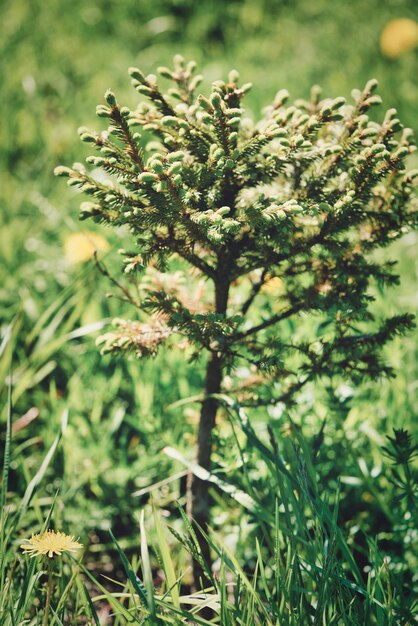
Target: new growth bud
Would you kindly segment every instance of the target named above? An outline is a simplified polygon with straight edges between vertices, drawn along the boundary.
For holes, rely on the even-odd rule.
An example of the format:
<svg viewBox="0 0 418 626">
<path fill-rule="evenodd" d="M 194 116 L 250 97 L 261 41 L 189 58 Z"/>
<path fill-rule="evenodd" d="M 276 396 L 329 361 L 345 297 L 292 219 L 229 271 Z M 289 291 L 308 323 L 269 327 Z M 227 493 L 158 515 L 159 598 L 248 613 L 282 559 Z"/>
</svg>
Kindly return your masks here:
<svg viewBox="0 0 418 626">
<path fill-rule="evenodd" d="M 135 80 L 142 84 L 146 81 L 144 74 L 137 68 L 133 67 L 132 67 L 128 69 L 130 76 Z"/>
<path fill-rule="evenodd" d="M 107 90 L 104 96 L 107 103 L 110 107 L 115 107 L 117 103 L 116 100 L 115 96 L 111 90 Z"/>
</svg>

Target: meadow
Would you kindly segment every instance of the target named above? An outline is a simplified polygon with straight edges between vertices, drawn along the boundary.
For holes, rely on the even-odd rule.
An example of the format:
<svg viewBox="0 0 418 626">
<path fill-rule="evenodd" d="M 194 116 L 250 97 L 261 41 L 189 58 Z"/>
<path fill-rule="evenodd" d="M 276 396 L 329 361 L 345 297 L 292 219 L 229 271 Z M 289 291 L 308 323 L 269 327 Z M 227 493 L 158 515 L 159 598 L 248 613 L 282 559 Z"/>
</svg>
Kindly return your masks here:
<svg viewBox="0 0 418 626">
<path fill-rule="evenodd" d="M 125 105 L 134 108 L 138 100 L 127 71 L 131 65 L 154 74 L 158 66 L 170 65 L 175 53 L 196 61 L 205 78 L 202 90 L 235 67 L 254 86 L 247 98 L 248 113 L 256 117 L 282 87 L 296 99 L 309 97 L 311 85 L 319 84 L 329 97 L 345 96 L 375 76 L 385 108 L 395 107 L 403 124 L 418 133 L 418 46 L 402 49 L 402 31 L 399 51 L 386 47 L 380 36 L 391 19 L 417 19 L 414 0 L 333 2 L 326 0 L 234 0 L 230 2 L 180 0 L 145 2 L 5 0 L 2 4 L 0 49 L 2 117 L 0 151 L 0 399 L 2 476 L 0 550 L 0 625 L 37 624 L 184 624 L 267 625 L 341 624 L 412 625 L 418 621 L 417 499 L 416 482 L 417 398 L 416 331 L 394 338 L 383 354 L 397 376 L 356 385 L 342 380 L 335 389 L 325 381 L 303 391 L 293 406 L 243 409 L 224 390 L 222 415 L 215 433 L 214 472 L 211 478 L 212 517 L 209 537 L 216 573 L 207 572 L 206 593 L 192 594 L 191 555 L 198 559 L 200 547 L 189 518 L 189 477 L 194 470 L 194 450 L 204 369 L 185 349 L 163 349 L 151 360 L 100 353 L 96 340 L 115 318 L 132 318 L 131 306 L 116 296 L 114 286 L 92 257 L 96 247 L 103 262 L 117 274 L 122 266 L 118 249 L 133 247 L 128 230 L 79 221 L 80 194 L 52 175 L 55 167 L 82 161 L 89 152 L 76 135 L 79 126 L 104 130 L 94 111 L 109 87 Z M 396 261 L 401 283 L 389 290 L 375 286 L 373 310 L 377 317 L 417 311 L 417 235 L 413 231 L 378 254 Z M 30 558 L 19 549 L 23 541 L 50 528 L 67 533 L 83 544 L 83 551 L 52 559 Z M 418 168 L 417 154 L 408 157 L 410 169 Z M 244 384 L 251 370 L 237 372 Z"/>
</svg>

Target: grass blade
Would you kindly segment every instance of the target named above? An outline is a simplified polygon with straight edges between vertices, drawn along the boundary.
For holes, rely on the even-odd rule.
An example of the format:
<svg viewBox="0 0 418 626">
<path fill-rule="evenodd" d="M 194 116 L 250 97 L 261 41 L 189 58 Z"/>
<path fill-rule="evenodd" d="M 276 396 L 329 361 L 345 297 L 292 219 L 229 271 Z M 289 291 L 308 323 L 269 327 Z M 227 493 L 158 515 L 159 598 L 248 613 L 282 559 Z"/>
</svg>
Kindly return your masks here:
<svg viewBox="0 0 418 626">
<path fill-rule="evenodd" d="M 111 536 L 113 542 L 117 550 L 126 574 L 135 591 L 138 595 L 144 607 L 148 609 L 148 601 L 146 592 L 145 588 L 143 584 L 133 570 L 124 552 L 120 546 L 118 542 L 114 536 L 111 530 L 109 532 Z"/>
<path fill-rule="evenodd" d="M 157 533 L 160 552 L 163 561 L 165 576 L 166 574 L 168 588 L 171 594 L 172 601 L 175 607 L 180 607 L 179 598 L 178 583 L 174 568 L 173 562 L 171 558 L 170 550 L 166 539 L 164 535 L 164 532 L 155 507 L 153 506 L 154 521 L 155 523 Z"/>
</svg>

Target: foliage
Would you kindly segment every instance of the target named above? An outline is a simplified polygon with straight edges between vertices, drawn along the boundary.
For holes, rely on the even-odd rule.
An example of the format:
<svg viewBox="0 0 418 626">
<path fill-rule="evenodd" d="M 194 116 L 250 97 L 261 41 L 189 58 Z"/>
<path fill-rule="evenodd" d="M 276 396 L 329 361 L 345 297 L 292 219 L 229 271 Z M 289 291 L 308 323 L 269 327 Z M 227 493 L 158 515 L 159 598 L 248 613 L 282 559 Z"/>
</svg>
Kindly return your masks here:
<svg viewBox="0 0 418 626">
<path fill-rule="evenodd" d="M 225 626 L 280 623 L 286 625 L 318 624 L 325 623 L 339 625 L 412 624 L 415 613 L 413 585 L 405 560 L 394 561 L 384 556 L 378 542 L 369 540 L 367 547 L 368 574 L 361 573 L 355 558 L 358 543 L 346 539 L 339 525 L 339 489 L 332 504 L 322 497 L 317 476 L 322 467 L 312 454 L 310 444 L 293 425 L 293 437 L 284 437 L 282 449 L 271 429 L 267 441 L 255 432 L 243 410 L 225 396 L 218 399 L 223 403 L 236 434 L 244 471 L 214 484 L 240 502 L 250 517 L 250 532 L 240 531 L 252 556 L 245 564 L 239 562 L 233 546 L 213 531 L 207 539 L 219 562 L 219 575 L 214 577 L 208 569 L 209 585 L 205 590 L 194 594 L 181 593 L 184 575 L 173 557 L 173 543 L 181 544 L 183 553 L 202 559 L 199 541 L 184 511 L 179 509 L 187 533 L 170 526 L 171 539 L 155 508 L 147 507 L 157 533 L 152 546 L 148 543 L 144 509 L 139 518 L 141 541 L 133 556 L 128 556 L 112 533 L 112 560 L 120 560 L 124 573 L 114 591 L 90 568 L 65 556 L 55 556 L 54 567 L 46 567 L 45 560 L 16 554 L 15 546 L 19 541 L 19 524 L 32 498 L 37 498 L 37 489 L 47 465 L 46 459 L 31 490 L 27 492 L 16 512 L 3 510 L 1 521 L 1 601 L 0 624 L 7 626 L 36 615 L 38 621 L 50 612 L 50 624 L 72 623 L 115 624 L 199 624 L 220 623 Z M 7 452 L 3 472 L 3 487 L 8 485 L 12 407 L 9 403 L 8 439 Z M 395 437 L 394 449 L 412 450 L 408 432 Z M 158 585 L 151 567 L 151 550 L 157 554 L 161 569 Z M 56 523 L 57 499 L 42 527 Z M 403 526 L 402 533 L 411 516 L 397 510 L 394 515 Z M 402 542 L 402 549 L 411 559 L 413 549 L 405 533 Z M 401 458 L 407 473 L 411 472 L 411 453 Z M 406 509 L 411 514 L 417 503 L 416 494 Z M 213 622 L 203 616 L 208 607 L 215 618 Z M 52 579 L 54 583 L 48 602 L 47 590 Z M 261 471 L 262 481 L 253 479 Z"/>
<path fill-rule="evenodd" d="M 195 74 L 196 64 L 176 55 L 173 70 L 161 66 L 158 73 L 175 84 L 165 93 L 159 88 L 156 77 L 131 68 L 134 87 L 149 100 L 133 111 L 119 105 L 110 89 L 105 95 L 106 104 L 97 107 L 97 115 L 110 120 L 110 127 L 101 135 L 81 127 L 81 140 L 94 145 L 102 156 L 89 156 L 86 161 L 106 173 L 95 177 L 80 164 L 55 170 L 95 200 L 81 206 L 81 216 L 118 227 L 127 226 L 134 237 L 136 249 L 124 252 L 127 275 L 133 274 L 136 294 L 102 267 L 103 271 L 121 291 L 121 298 L 152 317 L 146 322 L 116 320 L 117 330 L 103 337 L 104 351 L 133 352 L 138 356 L 156 355 L 160 345 L 177 333 L 191 346 L 197 359 L 203 349 L 208 355 L 199 424 L 197 464 L 206 472 L 212 469 L 213 434 L 219 406 L 213 395 L 222 392 L 224 376 L 243 362 L 254 366 L 259 378 L 250 396 L 249 405 L 286 403 L 289 407 L 305 384 L 326 376 L 332 383 L 340 377 L 356 382 L 392 375 L 392 370 L 379 357 L 384 344 L 413 327 L 412 315 L 389 316 L 372 326 L 370 282 L 391 286 L 399 281 L 390 263 L 377 263 L 372 253 L 416 226 L 418 212 L 413 190 L 418 171 L 405 172 L 404 160 L 415 148 L 411 129 L 403 129 L 394 109 L 387 112 L 381 125 L 370 121 L 367 111 L 382 100 L 375 94 L 377 82 L 371 79 L 362 91 L 353 91 L 354 105 L 345 107 L 345 98 L 321 100 L 319 89 L 313 88 L 310 102 L 300 101 L 286 108 L 287 92 L 281 89 L 259 123 L 243 118 L 242 100 L 252 84 L 240 85 L 237 71 L 230 71 L 227 82 L 215 81 L 210 96 L 194 95 L 203 77 Z M 195 474 L 192 484 L 192 516 L 199 529 L 201 549 L 210 570 L 211 554 L 205 535 L 208 531 L 210 504 L 207 479 Z M 250 313 L 268 279 L 281 282 L 277 310 L 255 324 Z M 184 263 L 198 281 L 209 283 L 203 307 L 187 293 L 184 301 L 175 285 Z M 319 314 L 319 321 L 303 339 L 286 336 L 282 323 L 305 314 Z M 176 274 L 165 283 L 159 280 L 146 286 L 147 296 L 141 299 L 141 283 L 135 277 L 152 265 L 164 274 L 175 261 Z M 194 559 L 194 588 L 200 588 L 202 577 L 207 575 L 199 558 Z"/>
<path fill-rule="evenodd" d="M 104 337 L 106 350 L 132 349 L 140 353 L 154 353 L 174 332 L 184 336 L 196 349 L 222 355 L 230 368 L 242 359 L 275 376 L 271 388 L 279 387 L 283 398 L 319 375 L 352 377 L 356 381 L 392 373 L 379 359 L 380 347 L 413 325 L 409 315 L 393 316 L 367 329 L 372 318 L 370 287 L 372 281 L 388 286 L 398 283 L 390 262 L 377 263 L 371 253 L 403 234 L 416 224 L 416 204 L 411 197 L 417 172 L 405 172 L 404 160 L 415 147 L 409 129 L 403 129 L 393 110 L 388 111 L 381 125 L 370 121 L 366 112 L 381 101 L 371 80 L 362 92 L 354 92 L 355 105 L 345 106 L 345 99 L 321 100 L 315 88 L 311 101 L 285 107 L 287 92 L 281 90 L 258 124 L 244 118 L 241 100 L 251 85 L 238 86 L 238 73 L 231 71 L 228 82 L 217 81 L 209 98 L 194 95 L 202 76 L 194 76 L 195 64 L 176 57 L 174 70 L 160 68 L 160 74 L 176 83 L 165 95 L 153 75 L 146 77 L 137 69 L 130 69 L 134 86 L 150 100 L 133 111 L 119 105 L 110 90 L 106 95 L 107 106 L 98 106 L 97 114 L 110 120 L 108 131 L 98 134 L 80 128 L 81 139 L 96 146 L 102 156 L 87 157 L 88 162 L 103 169 L 109 178 L 98 181 L 79 164 L 72 169 L 60 167 L 55 171 L 96 200 L 82 205 L 82 218 L 90 217 L 116 227 L 127 225 L 135 239 L 135 250 L 124 252 L 126 274 L 140 274 L 151 264 L 165 272 L 171 259 L 181 258 L 194 269 L 194 275 L 214 285 L 214 303 L 207 302 L 208 312 L 199 311 L 199 302 L 183 303 L 174 283 L 176 278 L 165 280 L 170 287 L 147 286 L 147 296 L 140 300 L 123 287 L 123 297 L 139 309 L 155 316 L 145 325 L 116 321 L 118 330 Z M 312 341 L 285 343 L 276 325 L 292 316 L 308 312 L 321 313 Z M 282 283 L 278 312 L 249 327 L 247 312 L 269 279 L 274 277 Z M 243 303 L 239 303 L 242 284 L 248 290 Z M 158 143 L 151 143 L 150 132 Z M 143 135 L 133 129 L 141 127 Z"/>
<path fill-rule="evenodd" d="M 272 98 L 278 84 L 286 85 L 294 98 L 309 98 L 307 87 L 318 82 L 330 96 L 349 95 L 351 86 L 376 75 L 385 105 L 397 108 L 402 121 L 416 130 L 416 49 L 389 60 L 383 47 L 383 33 L 400 18 L 417 19 L 413 0 L 332 3 L 327 0 L 203 2 L 184 0 L 151 3 L 66 0 L 46 2 L 7 0 L 2 5 L 1 39 L 2 97 L 0 216 L 0 402 L 1 406 L 0 455 L 4 457 L 10 361 L 13 369 L 13 428 L 6 515 L 10 520 L 35 476 L 39 477 L 31 499 L 2 548 L 2 573 L 10 566 L 13 594 L 3 587 L 1 619 L 10 619 L 9 607 L 25 588 L 15 619 L 41 619 L 45 577 L 25 579 L 27 569 L 18 547 L 24 537 L 42 530 L 53 502 L 52 527 L 77 535 L 86 546 L 83 564 L 109 594 L 123 591 L 124 576 L 119 553 L 107 534 L 110 527 L 138 575 L 145 581 L 144 569 L 152 574 L 156 596 L 164 593 L 155 524 L 148 502 L 151 494 L 164 519 L 179 533 L 184 532 L 175 501 L 188 507 L 187 470 L 195 443 L 203 368 L 187 361 L 192 352 L 161 349 L 151 362 L 99 357 L 93 339 L 110 319 L 133 316 L 128 303 L 106 298 L 110 278 L 96 271 L 93 261 L 71 262 L 66 250 L 72 235 L 79 238 L 78 191 L 66 195 L 51 175 L 55 164 L 81 158 L 75 129 L 80 123 L 95 124 L 91 102 L 110 85 L 132 109 L 137 104 L 121 69 L 134 62 L 149 72 L 179 50 L 198 61 L 209 81 L 226 74 L 229 67 L 238 66 L 245 81 L 257 77 L 257 88 L 246 94 L 246 110 L 250 117 Z M 413 334 L 393 339 L 382 354 L 397 378 L 359 385 L 307 383 L 293 408 L 281 404 L 248 411 L 255 433 L 270 447 L 265 424 L 271 425 L 284 458 L 297 474 L 292 442 L 300 428 L 313 453 L 318 493 L 334 507 L 339 492 L 338 525 L 349 545 L 364 581 L 369 576 L 372 593 L 388 590 L 405 605 L 405 614 L 387 619 L 413 623 L 406 611 L 415 611 L 407 595 L 417 567 L 415 517 L 409 496 L 417 461 L 409 463 L 411 479 L 381 451 L 393 447 L 385 435 L 395 438 L 394 429 L 406 429 L 416 436 L 416 351 Z M 271 474 L 237 427 L 234 431 L 223 407 L 214 436 L 213 470 L 211 486 L 213 536 L 230 548 L 250 581 L 257 558 L 255 536 L 261 537 L 257 520 L 239 501 L 247 490 L 271 504 Z M 416 286 L 415 237 L 412 233 L 375 255 L 378 262 L 396 258 L 402 282 L 388 291 L 378 284 L 370 288 L 376 320 L 414 310 Z M 75 623 L 75 606 L 79 623 L 123 623 L 123 616 L 112 619 L 109 598 L 95 601 L 96 619 L 80 583 L 68 587 L 70 563 L 66 560 L 53 603 L 64 597 L 56 622 Z M 238 367 L 224 381 L 226 389 L 248 405 L 261 377 L 251 364 Z M 108 268 L 117 268 L 116 249 L 133 247 L 125 229 L 107 229 L 88 221 L 86 237 L 104 236 L 113 250 L 102 259 Z M 249 310 L 254 325 L 275 311 L 275 301 L 281 297 L 279 278 L 265 284 L 257 306 Z M 149 569 L 138 560 L 136 511 L 143 510 L 150 549 Z M 176 541 L 169 541 L 174 570 L 190 585 L 187 556 Z M 234 619 L 251 619 L 253 593 L 241 586 Z M 140 296 L 147 297 L 146 283 L 169 286 L 174 277 L 148 268 Z M 176 274 L 175 295 L 184 302 L 192 282 Z M 196 284 L 192 299 L 206 310 L 207 283 Z M 43 462 L 61 430 L 62 415 L 68 411 L 69 422 L 54 453 Z M 269 588 L 271 550 L 263 543 L 262 551 Z M 304 316 L 305 338 L 312 335 L 318 322 L 316 314 L 310 323 Z M 297 328 L 289 318 L 281 329 L 293 339 Z M 417 153 L 408 157 L 408 167 L 418 167 Z M 404 42 L 392 38 L 388 45 L 406 48 Z M 378 107 L 370 111 L 372 120 L 379 120 Z M 101 592 L 87 584 L 92 597 Z M 234 433 L 240 435 L 240 455 Z M 192 396 L 193 402 L 175 402 Z M 164 618 L 174 619 L 168 608 Z M 389 569 L 391 586 L 384 577 Z M 177 456 L 166 454 L 175 447 Z"/>
</svg>

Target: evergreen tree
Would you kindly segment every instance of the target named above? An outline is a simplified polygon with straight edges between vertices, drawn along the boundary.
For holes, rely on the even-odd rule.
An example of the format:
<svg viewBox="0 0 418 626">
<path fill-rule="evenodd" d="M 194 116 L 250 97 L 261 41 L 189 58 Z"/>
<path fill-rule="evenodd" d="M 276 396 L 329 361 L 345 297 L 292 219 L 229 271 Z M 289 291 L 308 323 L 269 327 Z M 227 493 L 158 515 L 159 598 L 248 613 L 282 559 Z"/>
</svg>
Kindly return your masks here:
<svg viewBox="0 0 418 626">
<path fill-rule="evenodd" d="M 173 69 L 159 68 L 159 74 L 175 84 L 164 93 L 153 75 L 145 76 L 138 68 L 129 69 L 135 89 L 145 98 L 134 112 L 120 105 L 110 90 L 105 95 L 106 104 L 98 107 L 97 114 L 110 122 L 107 131 L 98 134 L 82 127 L 81 139 L 97 148 L 99 155 L 86 158 L 88 163 L 107 172 L 107 180 L 95 178 L 81 163 L 55 170 L 94 199 L 81 205 L 81 216 L 116 226 L 128 225 L 134 239 L 134 251 L 125 253 L 125 274 L 148 275 L 145 297 L 138 299 L 127 283 L 122 285 L 123 297 L 140 311 L 138 320 L 115 320 L 115 328 L 102 338 L 105 351 L 134 353 L 140 357 L 156 354 L 161 343 L 185 341 L 194 348 L 193 356 L 207 355 L 197 446 L 197 464 L 211 471 L 212 439 L 225 375 L 244 362 L 256 373 L 252 384 L 236 390 L 241 405 L 254 406 L 294 403 L 298 390 L 321 377 L 358 381 L 393 375 L 391 367 L 381 359 L 382 347 L 396 335 L 406 332 L 414 324 L 410 314 L 376 320 L 371 310 L 373 283 L 389 287 L 398 283 L 393 261 L 378 261 L 374 252 L 395 240 L 417 224 L 417 202 L 413 192 L 418 171 L 405 172 L 405 160 L 415 148 L 411 130 L 403 127 L 392 108 L 380 124 L 370 120 L 368 110 L 381 103 L 375 80 L 370 80 L 362 91 L 353 91 L 353 105 L 341 98 L 323 99 L 319 89 L 313 87 L 310 100 L 287 105 L 288 92 L 280 90 L 257 124 L 245 117 L 242 102 L 251 85 L 240 85 L 237 71 L 230 71 L 227 82 L 215 81 L 209 98 L 195 94 L 203 76 L 195 74 L 196 64 L 176 55 Z M 210 509 L 208 483 L 195 476 L 192 487 L 192 516 L 202 530 L 207 530 Z M 204 574 L 201 562 L 194 562 L 195 584 Z M 210 565 L 209 548 L 201 535 L 202 554 Z M 309 336 L 291 332 L 308 322 Z"/>
</svg>

